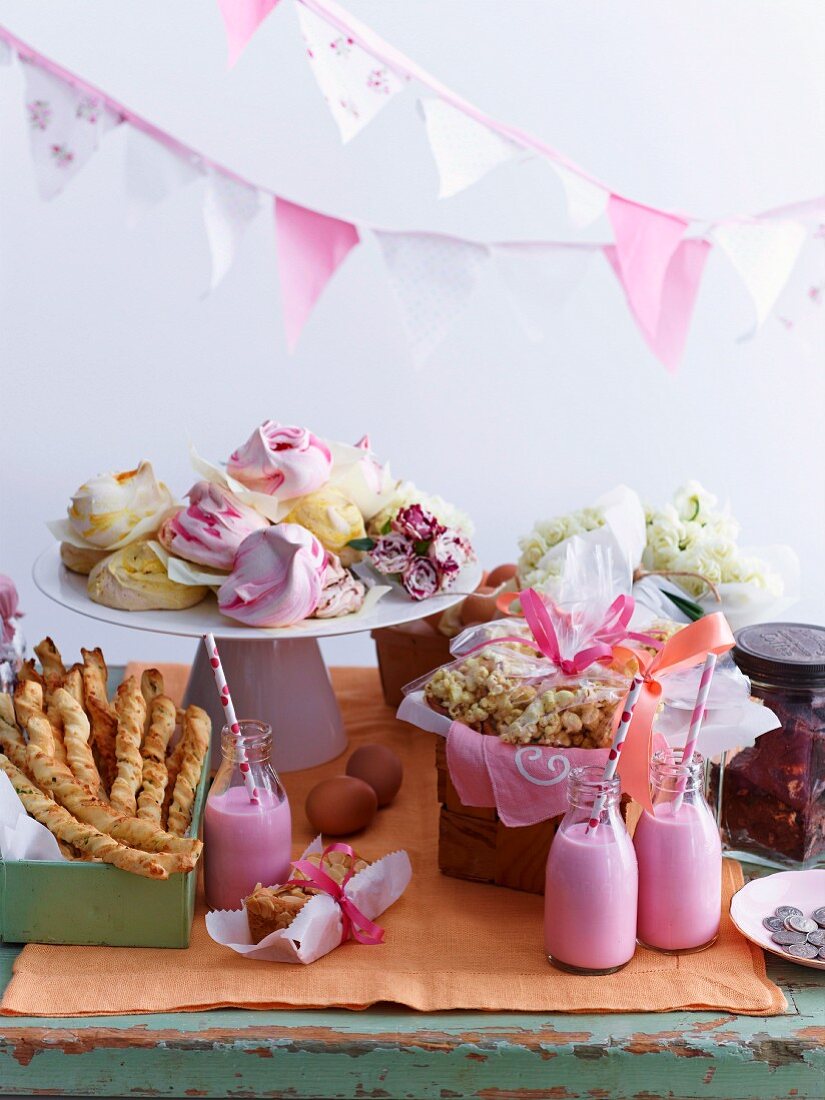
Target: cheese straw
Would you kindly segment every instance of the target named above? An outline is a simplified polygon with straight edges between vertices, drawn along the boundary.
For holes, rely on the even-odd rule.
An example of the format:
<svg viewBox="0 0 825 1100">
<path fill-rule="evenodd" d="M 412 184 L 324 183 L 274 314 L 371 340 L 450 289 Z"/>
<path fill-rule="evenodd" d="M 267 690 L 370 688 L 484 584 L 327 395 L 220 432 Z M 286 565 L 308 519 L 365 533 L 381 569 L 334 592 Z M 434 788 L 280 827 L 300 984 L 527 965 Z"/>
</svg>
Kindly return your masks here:
<svg viewBox="0 0 825 1100">
<path fill-rule="evenodd" d="M 624 704 L 620 722 L 616 730 L 601 781 L 606 783 L 613 778 L 617 768 L 619 756 L 628 731 L 636 704 L 643 685 L 642 677 L 634 677 Z M 608 792 L 604 790 L 596 799 L 585 833 L 587 835 L 598 826 L 600 818 Z"/>
<path fill-rule="evenodd" d="M 211 632 L 202 636 L 213 672 L 220 699 L 224 712 L 227 726 L 236 737 L 239 765 L 250 800 L 254 804 L 259 804 L 260 800 L 249 765 L 247 761 L 239 724 L 237 720 L 215 640 Z"/>
<path fill-rule="evenodd" d="M 712 652 L 707 655 L 700 680 L 695 704 L 689 728 L 688 736 L 683 750 L 681 762 L 683 766 L 690 763 L 694 754 L 706 709 L 707 700 L 718 656 Z M 683 776 L 679 781 L 677 797 L 674 801 L 674 813 L 681 807 L 687 777 Z"/>
</svg>

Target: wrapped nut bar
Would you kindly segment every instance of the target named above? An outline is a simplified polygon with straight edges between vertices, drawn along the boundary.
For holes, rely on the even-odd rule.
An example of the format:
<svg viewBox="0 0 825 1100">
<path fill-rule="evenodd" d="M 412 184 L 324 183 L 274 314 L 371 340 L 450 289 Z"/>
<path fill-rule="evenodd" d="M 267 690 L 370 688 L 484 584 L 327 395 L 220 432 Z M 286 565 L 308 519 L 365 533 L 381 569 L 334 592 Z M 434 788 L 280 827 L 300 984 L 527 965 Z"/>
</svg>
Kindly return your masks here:
<svg viewBox="0 0 825 1100">
<path fill-rule="evenodd" d="M 251 895 L 244 900 L 252 941 L 256 944 L 274 931 L 286 929 L 309 899 L 319 891 L 308 883 L 306 887 L 294 885 L 279 885 L 265 888 L 259 883 Z M 350 871 L 355 874 L 367 867 L 368 863 L 356 854 L 351 856 L 343 852 L 332 851 L 323 855 L 316 852 L 305 857 L 307 861 L 316 865 L 340 885 Z M 294 873 L 294 879 L 304 880 L 307 876 L 297 868 Z"/>
</svg>

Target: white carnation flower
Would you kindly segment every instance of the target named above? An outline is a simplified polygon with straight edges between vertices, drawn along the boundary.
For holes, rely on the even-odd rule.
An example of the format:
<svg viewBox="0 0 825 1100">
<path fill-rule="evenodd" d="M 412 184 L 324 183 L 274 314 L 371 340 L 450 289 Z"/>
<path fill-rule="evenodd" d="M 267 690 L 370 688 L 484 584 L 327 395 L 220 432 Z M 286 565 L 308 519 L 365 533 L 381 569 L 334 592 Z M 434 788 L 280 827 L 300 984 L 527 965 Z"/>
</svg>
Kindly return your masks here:
<svg viewBox="0 0 825 1100">
<path fill-rule="evenodd" d="M 697 520 L 703 523 L 718 505 L 718 498 L 707 490 L 696 480 L 690 480 L 675 491 L 673 501 L 679 516 L 685 520 Z"/>
<path fill-rule="evenodd" d="M 595 530 L 604 525 L 604 517 L 600 509 L 591 507 L 546 520 L 538 520 L 529 534 L 519 539 L 519 547 L 522 552 L 518 563 L 518 577 L 522 587 L 541 587 L 545 580 L 559 575 L 561 567 L 554 559 L 544 557 L 548 551 L 568 538 Z"/>
</svg>

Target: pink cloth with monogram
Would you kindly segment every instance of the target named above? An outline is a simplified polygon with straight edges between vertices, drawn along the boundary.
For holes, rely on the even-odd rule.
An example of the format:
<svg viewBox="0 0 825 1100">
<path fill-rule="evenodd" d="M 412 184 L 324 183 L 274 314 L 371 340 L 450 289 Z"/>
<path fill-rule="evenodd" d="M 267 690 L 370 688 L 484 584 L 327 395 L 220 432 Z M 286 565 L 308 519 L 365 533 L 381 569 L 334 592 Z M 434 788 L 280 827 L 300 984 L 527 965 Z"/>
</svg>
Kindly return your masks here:
<svg viewBox="0 0 825 1100">
<path fill-rule="evenodd" d="M 497 737 L 479 733 L 459 722 L 452 722 L 447 739 L 447 759 L 451 779 L 464 805 L 479 807 L 495 807 L 503 823 L 512 827 L 532 825 L 565 812 L 567 808 L 566 780 L 571 768 L 586 765 L 605 766 L 608 749 L 573 749 L 535 745 L 517 746 L 503 742 Z"/>
</svg>

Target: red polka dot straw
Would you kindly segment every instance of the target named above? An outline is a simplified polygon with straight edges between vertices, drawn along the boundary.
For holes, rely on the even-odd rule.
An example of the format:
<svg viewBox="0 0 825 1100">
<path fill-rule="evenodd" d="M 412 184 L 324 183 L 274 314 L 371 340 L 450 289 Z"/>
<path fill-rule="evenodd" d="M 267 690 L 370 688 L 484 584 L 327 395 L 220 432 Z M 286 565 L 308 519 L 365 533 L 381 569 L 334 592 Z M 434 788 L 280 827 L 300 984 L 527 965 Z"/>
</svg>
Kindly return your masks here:
<svg viewBox="0 0 825 1100">
<path fill-rule="evenodd" d="M 215 640 L 211 633 L 203 636 L 203 640 L 208 654 L 210 666 L 213 670 L 216 685 L 224 712 L 227 726 L 237 739 L 238 757 L 246 789 L 252 803 L 258 804 L 260 800 L 248 762 L 246 761 L 243 741 L 240 735 L 240 726 L 237 720 Z"/>
<path fill-rule="evenodd" d="M 603 773 L 602 782 L 607 782 L 613 778 L 617 768 L 617 764 L 632 718 L 634 709 L 643 685 L 643 680 L 639 677 L 635 677 L 631 683 L 619 724 L 614 735 L 613 741 Z M 594 804 L 593 811 L 586 830 L 586 835 L 597 828 L 606 799 L 607 793 L 606 788 L 598 796 Z"/>
</svg>

